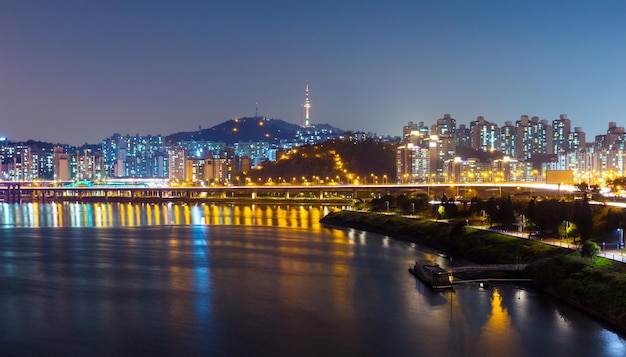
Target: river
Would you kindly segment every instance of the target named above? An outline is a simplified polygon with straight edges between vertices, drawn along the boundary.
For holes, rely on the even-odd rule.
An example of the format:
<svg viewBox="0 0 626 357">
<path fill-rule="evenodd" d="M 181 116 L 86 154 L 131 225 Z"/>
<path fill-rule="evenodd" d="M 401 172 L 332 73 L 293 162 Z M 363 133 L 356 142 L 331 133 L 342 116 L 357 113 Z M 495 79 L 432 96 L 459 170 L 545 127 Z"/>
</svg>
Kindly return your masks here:
<svg viewBox="0 0 626 357">
<path fill-rule="evenodd" d="M 476 285 L 458 285 L 453 292 L 433 292 L 406 271 L 415 259 L 433 259 L 445 266 L 446 259 L 383 236 L 347 229 L 332 229 L 318 224 L 319 219 L 337 207 L 317 205 L 225 205 L 43 204 L 0 204 L 0 355 L 25 356 L 443 356 L 626 356 L 626 339 L 586 315 L 529 287 L 503 284 L 484 289 Z"/>
</svg>

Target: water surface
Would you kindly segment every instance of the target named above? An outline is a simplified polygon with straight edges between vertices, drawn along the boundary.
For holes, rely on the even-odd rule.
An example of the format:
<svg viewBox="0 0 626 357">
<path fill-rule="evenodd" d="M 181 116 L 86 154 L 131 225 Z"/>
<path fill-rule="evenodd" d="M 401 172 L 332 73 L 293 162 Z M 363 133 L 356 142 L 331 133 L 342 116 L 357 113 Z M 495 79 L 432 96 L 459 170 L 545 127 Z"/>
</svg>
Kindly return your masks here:
<svg viewBox="0 0 626 357">
<path fill-rule="evenodd" d="M 626 356 L 626 340 L 585 315 L 529 288 L 503 285 L 485 290 L 476 285 L 458 286 L 453 293 L 431 291 L 406 271 L 415 259 L 430 258 L 445 266 L 447 260 L 385 237 L 356 231 L 325 228 L 317 223 L 329 206 L 230 206 L 66 205 L 0 205 L 0 217 L 13 217 L 0 227 L 0 344 L 4 355 L 97 356 L 203 356 L 207 355 L 328 356 Z"/>
</svg>

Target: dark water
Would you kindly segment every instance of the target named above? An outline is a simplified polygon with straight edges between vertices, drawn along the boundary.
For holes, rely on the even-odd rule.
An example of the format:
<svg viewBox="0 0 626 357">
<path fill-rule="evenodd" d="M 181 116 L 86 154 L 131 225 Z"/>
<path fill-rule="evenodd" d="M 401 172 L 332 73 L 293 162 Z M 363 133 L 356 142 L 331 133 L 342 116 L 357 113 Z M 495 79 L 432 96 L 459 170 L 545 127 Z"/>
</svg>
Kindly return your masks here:
<svg viewBox="0 0 626 357">
<path fill-rule="evenodd" d="M 158 206 L 160 223 L 155 222 L 154 206 L 42 205 L 0 205 L 0 298 L 0 355 L 26 356 L 258 356 L 626 356 L 626 341 L 590 318 L 532 289 L 503 285 L 484 290 L 475 285 L 458 286 L 453 293 L 428 290 L 405 270 L 413 260 L 428 257 L 445 264 L 445 260 L 387 238 L 355 231 L 325 228 L 315 223 L 330 207 L 305 206 Z"/>
</svg>

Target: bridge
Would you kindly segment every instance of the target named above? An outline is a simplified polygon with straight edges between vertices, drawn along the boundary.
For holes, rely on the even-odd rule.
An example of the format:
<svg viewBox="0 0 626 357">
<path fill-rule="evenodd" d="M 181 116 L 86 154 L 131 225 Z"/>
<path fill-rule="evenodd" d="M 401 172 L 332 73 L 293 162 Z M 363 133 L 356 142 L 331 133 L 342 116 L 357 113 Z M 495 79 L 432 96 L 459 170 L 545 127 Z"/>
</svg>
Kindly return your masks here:
<svg viewBox="0 0 626 357">
<path fill-rule="evenodd" d="M 87 187 L 73 187 L 50 181 L 18 182 L 0 182 L 0 197 L 4 202 L 69 200 L 82 201 L 170 200 L 233 199 L 257 199 L 262 198 L 285 199 L 310 199 L 317 200 L 380 197 L 390 194 L 401 194 L 422 193 L 438 198 L 444 193 L 449 197 L 501 195 L 507 193 L 512 195 L 570 193 L 575 192 L 577 188 L 572 186 L 536 183 L 478 183 L 386 184 L 300 185 L 283 184 L 279 185 L 244 185 L 176 186 L 133 184 L 95 185 Z"/>
</svg>

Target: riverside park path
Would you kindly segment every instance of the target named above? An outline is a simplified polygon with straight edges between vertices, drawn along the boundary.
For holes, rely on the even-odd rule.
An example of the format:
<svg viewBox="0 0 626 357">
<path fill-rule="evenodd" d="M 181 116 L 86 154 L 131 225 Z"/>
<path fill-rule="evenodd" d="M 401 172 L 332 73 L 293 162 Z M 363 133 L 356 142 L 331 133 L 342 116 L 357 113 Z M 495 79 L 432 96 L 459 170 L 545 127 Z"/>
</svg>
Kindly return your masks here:
<svg viewBox="0 0 626 357">
<path fill-rule="evenodd" d="M 543 237 L 531 237 L 529 231 L 519 231 L 495 229 L 482 226 L 471 225 L 472 228 L 480 229 L 509 235 L 518 237 L 522 239 L 533 239 L 548 244 L 556 246 L 568 248 L 576 251 L 579 247 L 578 244 L 574 244 L 567 239 L 563 239 Z M 600 244 L 601 252 L 597 255 L 605 258 L 626 263 L 626 256 L 624 253 L 624 249 L 619 249 L 618 243 L 606 243 L 604 242 Z"/>
</svg>

